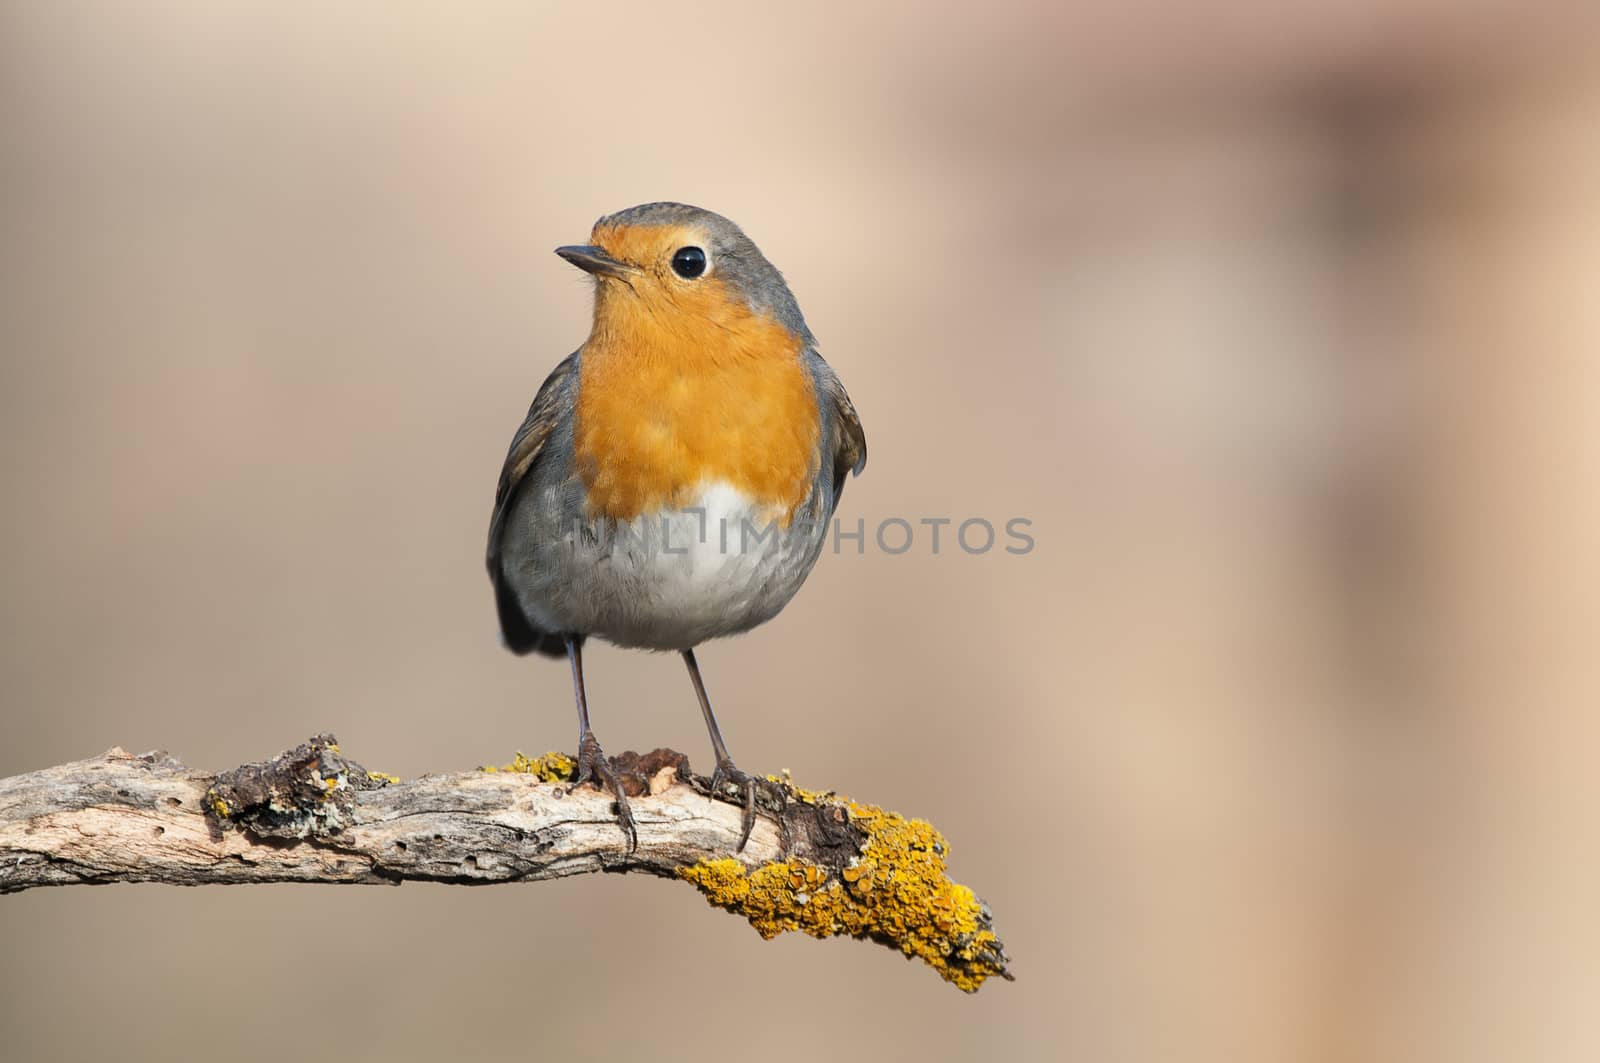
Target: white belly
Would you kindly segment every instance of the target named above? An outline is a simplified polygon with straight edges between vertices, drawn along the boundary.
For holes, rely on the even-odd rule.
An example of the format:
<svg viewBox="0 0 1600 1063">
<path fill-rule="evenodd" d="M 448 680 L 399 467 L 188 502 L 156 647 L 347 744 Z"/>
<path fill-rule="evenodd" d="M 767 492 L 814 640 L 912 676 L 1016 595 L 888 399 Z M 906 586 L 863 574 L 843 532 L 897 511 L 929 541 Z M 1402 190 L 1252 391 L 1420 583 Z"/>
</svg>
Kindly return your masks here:
<svg viewBox="0 0 1600 1063">
<path fill-rule="evenodd" d="M 773 512 L 756 506 L 729 485 L 718 483 L 704 488 L 694 506 L 618 524 L 615 529 L 581 523 L 531 545 L 525 556 L 506 559 L 527 576 L 516 581 L 529 618 L 548 631 L 590 634 L 624 646 L 666 650 L 690 648 L 708 639 L 743 631 L 770 619 L 794 596 L 814 563 L 825 535 L 825 526 L 810 527 L 798 516 L 791 528 L 782 528 Z"/>
</svg>

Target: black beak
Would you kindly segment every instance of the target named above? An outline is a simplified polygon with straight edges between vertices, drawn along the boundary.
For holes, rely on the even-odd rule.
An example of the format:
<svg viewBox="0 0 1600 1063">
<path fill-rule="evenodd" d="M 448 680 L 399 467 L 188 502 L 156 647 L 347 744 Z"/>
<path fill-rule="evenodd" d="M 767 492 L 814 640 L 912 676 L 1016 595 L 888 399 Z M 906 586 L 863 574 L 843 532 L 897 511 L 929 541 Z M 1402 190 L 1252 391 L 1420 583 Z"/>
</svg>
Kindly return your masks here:
<svg viewBox="0 0 1600 1063">
<path fill-rule="evenodd" d="M 569 263 L 593 275 L 600 276 L 623 277 L 636 271 L 634 268 L 613 258 L 600 247 L 591 245 L 574 245 L 555 248 L 555 253 Z"/>
</svg>

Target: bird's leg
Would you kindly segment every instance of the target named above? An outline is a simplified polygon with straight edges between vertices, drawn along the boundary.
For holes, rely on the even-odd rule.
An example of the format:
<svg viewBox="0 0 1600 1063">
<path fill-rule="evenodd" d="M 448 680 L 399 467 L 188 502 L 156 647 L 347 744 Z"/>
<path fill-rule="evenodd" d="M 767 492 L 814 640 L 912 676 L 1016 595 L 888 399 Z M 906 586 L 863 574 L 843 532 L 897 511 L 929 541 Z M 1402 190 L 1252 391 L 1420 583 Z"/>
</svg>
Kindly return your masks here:
<svg viewBox="0 0 1600 1063">
<path fill-rule="evenodd" d="M 782 787 L 763 777 L 752 776 L 738 769 L 734 764 L 721 734 L 705 689 L 693 649 L 681 651 L 703 712 L 715 755 L 716 761 L 711 780 L 711 792 L 716 795 L 725 784 L 732 784 L 742 789 L 744 797 L 744 811 L 740 841 L 736 851 L 742 851 L 752 832 L 756 816 L 756 797 L 758 789 L 766 791 L 779 806 L 780 812 L 786 803 L 787 793 Z M 780 813 L 779 820 L 780 828 L 784 825 Z"/>
<path fill-rule="evenodd" d="M 637 849 L 637 832 L 629 803 L 620 780 L 603 751 L 589 724 L 581 657 L 581 643 L 578 638 L 568 636 L 565 641 L 572 672 L 580 733 L 579 738 L 577 776 L 565 792 L 570 793 L 586 782 L 598 789 L 609 791 L 615 799 L 619 824 L 626 835 L 630 854 Z"/>
</svg>

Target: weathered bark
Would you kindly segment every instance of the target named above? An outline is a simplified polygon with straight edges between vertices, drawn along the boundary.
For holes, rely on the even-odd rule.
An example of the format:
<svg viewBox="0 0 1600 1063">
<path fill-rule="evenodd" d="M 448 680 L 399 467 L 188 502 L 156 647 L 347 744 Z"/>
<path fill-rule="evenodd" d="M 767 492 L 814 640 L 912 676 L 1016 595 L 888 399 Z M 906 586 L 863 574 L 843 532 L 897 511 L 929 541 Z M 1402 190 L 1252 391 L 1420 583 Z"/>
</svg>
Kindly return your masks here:
<svg viewBox="0 0 1600 1063">
<path fill-rule="evenodd" d="M 403 781 L 365 769 L 344 757 L 331 736 L 322 735 L 273 759 L 217 775 L 191 768 L 161 752 L 134 756 L 117 747 L 101 756 L 0 780 L 0 894 L 41 886 L 133 882 L 193 885 L 279 882 L 400 883 L 409 880 L 467 884 L 541 880 L 598 871 L 638 871 L 695 882 L 714 904 L 744 914 L 765 937 L 789 929 L 872 938 L 922 958 L 963 989 L 973 990 L 990 974 L 1010 975 L 982 903 L 943 876 L 943 842 L 929 826 L 872 808 L 794 789 L 785 808 L 764 808 L 745 849 L 737 854 L 742 809 L 689 771 L 686 757 L 664 750 L 614 761 L 627 782 L 638 827 L 638 850 L 629 853 L 609 796 L 585 787 L 569 794 L 556 780 L 571 767 L 564 756 L 519 761 L 518 770 L 479 770 Z"/>
</svg>

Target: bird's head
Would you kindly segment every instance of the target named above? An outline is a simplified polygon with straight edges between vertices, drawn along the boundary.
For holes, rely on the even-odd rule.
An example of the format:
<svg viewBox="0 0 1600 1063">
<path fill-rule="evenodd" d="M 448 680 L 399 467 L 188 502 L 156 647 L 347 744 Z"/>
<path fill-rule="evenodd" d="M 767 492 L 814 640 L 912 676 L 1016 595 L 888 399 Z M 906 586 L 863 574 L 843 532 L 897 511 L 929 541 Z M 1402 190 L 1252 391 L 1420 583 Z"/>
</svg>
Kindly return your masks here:
<svg viewBox="0 0 1600 1063">
<path fill-rule="evenodd" d="M 713 212 L 683 204 L 662 202 L 637 206 L 603 217 L 594 225 L 589 244 L 557 247 L 556 254 L 596 278 L 595 337 L 647 344 L 652 336 L 714 346 L 777 324 L 803 346 L 815 343 L 781 274 L 735 223 Z"/>
</svg>

